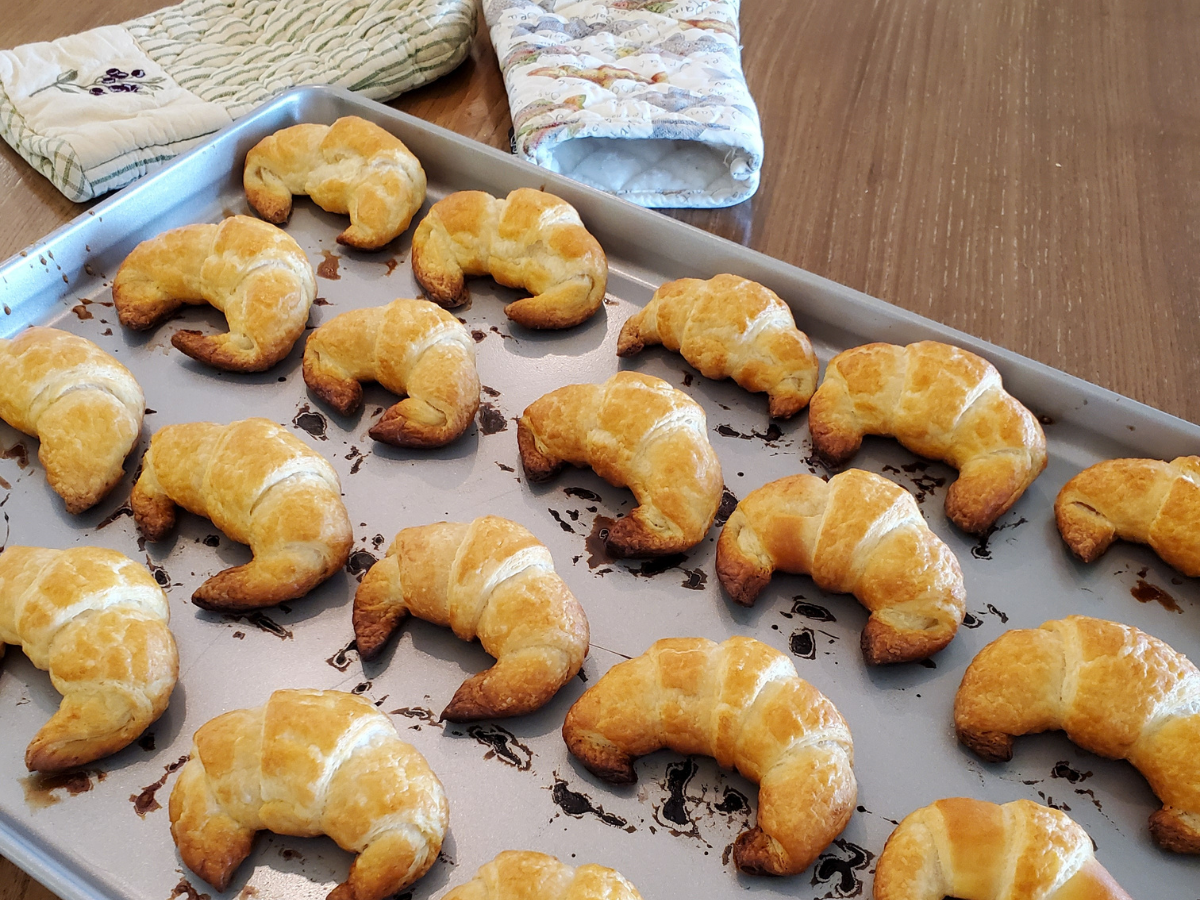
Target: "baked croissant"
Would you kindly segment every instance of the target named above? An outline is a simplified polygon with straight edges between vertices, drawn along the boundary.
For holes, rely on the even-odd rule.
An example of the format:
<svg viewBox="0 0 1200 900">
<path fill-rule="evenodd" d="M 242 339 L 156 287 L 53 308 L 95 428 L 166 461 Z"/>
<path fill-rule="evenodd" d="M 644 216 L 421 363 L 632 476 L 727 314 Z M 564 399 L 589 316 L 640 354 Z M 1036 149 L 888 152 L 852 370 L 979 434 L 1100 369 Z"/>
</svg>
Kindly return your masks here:
<svg viewBox="0 0 1200 900">
<path fill-rule="evenodd" d="M 265 219 L 280 226 L 287 221 L 292 210 L 292 195 L 308 195 L 324 211 L 350 215 L 351 225 L 336 238 L 339 243 L 368 251 L 382 247 L 406 230 L 426 197 L 426 175 L 419 161 L 398 138 L 380 126 L 354 115 L 338 119 L 332 125 L 302 124 L 285 128 L 263 139 L 247 153 L 244 169 L 244 186 L 249 204 Z"/>
<path fill-rule="evenodd" d="M 168 231 L 139 244 L 123 262 L 113 281 L 112 294 L 121 324 L 140 332 L 158 325 L 185 304 L 209 304 L 224 313 L 230 329 L 226 334 L 205 335 L 198 331 L 180 330 L 173 335 L 172 344 L 186 355 L 216 368 L 239 372 L 260 372 L 283 360 L 303 332 L 316 292 L 315 274 L 303 250 L 290 236 L 275 226 L 247 216 L 232 216 L 217 224 L 194 224 Z"/>
<path fill-rule="evenodd" d="M 708 439 L 704 410 L 693 400 L 661 379 L 632 372 L 619 372 L 601 384 L 573 384 L 548 393 L 529 406 L 518 421 L 518 444 L 524 470 L 530 482 L 544 482 L 555 476 L 567 463 L 589 467 L 611 484 L 632 489 L 639 506 L 611 527 L 607 541 L 608 552 L 616 557 L 665 555 L 685 551 L 701 541 L 714 521 L 724 488 L 719 461 Z"/>
<path fill-rule="evenodd" d="M 722 274 L 707 281 L 687 277 L 662 285 L 655 293 L 649 304 L 624 323 L 618 341 L 618 357 L 638 355 L 644 347 L 660 344 L 677 353 L 709 379 L 731 378 L 745 390 L 768 393 L 770 416 L 788 419 L 808 404 L 817 384 L 818 360 L 807 336 L 797 329 L 790 308 L 775 293 L 760 284 L 734 275 Z"/>
<path fill-rule="evenodd" d="M 1023 799 L 1001 805 L 965 798 L 939 800 L 906 816 L 890 836 L 878 860 L 874 882 L 874 900 L 942 900 L 947 897 L 974 900 L 1131 900 L 1096 858 L 1090 836 L 1066 814 Z"/>
<path fill-rule="evenodd" d="M 33 666 L 49 672 L 53 685 L 63 696 L 59 709 L 28 745 L 25 760 L 28 770 L 50 772 L 86 764 L 125 748 L 164 712 L 178 676 L 178 652 L 168 625 L 170 609 L 164 592 L 145 568 L 113 550 L 85 546 L 61 551 L 11 545 L 0 554 L 0 657 L 6 644 L 20 645 Z"/>
<path fill-rule="evenodd" d="M 877 342 L 845 351 L 830 360 L 824 380 L 810 401 L 809 424 L 816 453 L 833 464 L 841 464 L 857 452 L 866 433 L 892 436 L 912 452 L 949 463 L 960 471 L 960 477 L 948 489 L 945 507 L 951 521 L 968 533 L 982 533 L 1010 508 L 1046 466 L 1046 440 L 1039 422 L 1021 403 L 1004 391 L 999 373 L 986 359 L 948 344 L 925 340 L 905 347 Z"/>
<path fill-rule="evenodd" d="M 952 640 L 965 615 L 965 592 L 960 565 L 950 549 L 928 528 L 912 494 L 884 477 L 852 468 L 825 481 L 815 475 L 797 474 L 770 483 L 743 497 L 721 532 L 716 555 L 716 572 L 723 587 L 738 604 L 751 606 L 776 569 L 799 574 L 811 574 L 818 587 L 826 591 L 853 594 L 872 612 L 860 639 L 864 656 L 869 665 L 921 660 L 944 648 Z"/>
<path fill-rule="evenodd" d="M 1179 457 L 1169 463 L 1151 459 L 1118 459 L 1101 462 L 1086 469 L 1067 482 L 1058 495 L 1054 508 L 1059 531 L 1074 554 L 1087 564 L 1099 558 L 1117 538 L 1148 544 L 1166 562 L 1187 576 L 1200 577 L 1200 456 Z"/>
<path fill-rule="evenodd" d="M 476 368 L 474 342 L 464 326 L 453 316 L 426 300 L 397 299 L 382 307 L 354 310 L 340 314 L 308 336 L 303 361 L 304 381 L 317 396 L 345 415 L 355 412 L 362 400 L 360 381 L 375 380 L 388 390 L 408 397 L 390 408 L 369 430 L 372 438 L 403 447 L 440 447 L 459 437 L 470 425 L 479 407 L 480 382 Z"/>
<path fill-rule="evenodd" d="M 636 781 L 633 759 L 666 747 L 679 753 L 712 755 L 722 767 L 733 768 L 760 786 L 758 825 L 738 836 L 732 854 L 738 869 L 751 874 L 796 874 L 808 867 L 845 827 L 856 805 L 857 789 L 852 767 L 853 749 L 849 728 L 831 701 L 799 676 L 786 655 L 749 637 L 736 636 L 720 644 L 699 637 L 658 640 L 641 656 L 614 666 L 570 708 L 562 731 L 570 752 L 598 777 L 619 785 Z"/>
<path fill-rule="evenodd" d="M 531 851 L 504 851 L 480 868 L 473 879 L 442 896 L 441 900 L 641 900 L 641 896 L 634 887 L 615 870 L 595 864 L 586 864 L 575 868 L 561 862 L 553 856 Z"/>
<path fill-rule="evenodd" d="M 391 720 L 364 698 L 340 691 L 277 690 L 261 708 L 230 711 L 211 720 L 195 732 L 189 760 L 182 769 L 168 802 L 171 832 L 185 866 L 220 891 L 226 890 L 236 869 L 250 853 L 257 830 L 295 836 L 328 835 L 343 849 L 357 854 L 346 881 L 328 894 L 329 900 L 380 900 L 409 886 L 427 872 L 437 858 L 448 824 L 448 808 L 442 785 L 420 752 L 400 739 Z"/>
<path fill-rule="evenodd" d="M 40 439 L 39 456 L 51 488 L 63 498 L 69 513 L 81 513 L 100 501 L 122 479 L 124 461 L 139 438 L 145 404 L 142 390 L 129 370 L 89 340 L 53 328 L 32 326 L 11 340 L 0 339 L 0 417 L 15 429 Z"/>
<path fill-rule="evenodd" d="M 1061 729 L 1080 747 L 1104 757 L 1129 760 L 1145 777 L 1164 806 L 1150 817 L 1150 834 L 1162 848 L 1179 853 L 1200 853 L 1200 673 L 1190 661 L 1156 638 L 1126 625 L 1082 616 L 1046 622 L 1038 629 L 1010 630 L 982 650 L 968 668 L 956 696 L 954 714 L 958 740 L 988 761 L 1010 760 L 1014 736 Z"/>
<path fill-rule="evenodd" d="M 604 299 L 607 282 L 607 261 L 601 246 L 582 224 L 574 207 L 554 195 L 522 187 L 501 200 L 481 191 L 456 192 L 433 205 L 414 233 L 412 251 L 413 274 L 430 299 L 444 307 L 458 307 L 469 299 L 465 276 L 491 275 L 501 285 L 526 289 L 534 295 L 505 306 L 505 314 L 518 324 L 535 329 L 561 329 L 580 324 L 595 314 Z"/>
<path fill-rule="evenodd" d="M 463 640 L 479 639 L 485 651 L 498 660 L 492 668 L 463 682 L 441 717 L 457 722 L 526 714 L 541 707 L 580 670 L 589 648 L 589 627 L 584 611 L 555 570 L 549 550 L 518 522 L 487 515 L 469 523 L 440 523 L 400 530 L 385 557 L 366 573 L 354 599 L 353 622 L 358 650 L 363 659 L 373 659 L 409 613 L 438 625 L 448 626 Z"/>
<path fill-rule="evenodd" d="M 302 596 L 339 570 L 348 559 L 353 536 L 336 473 L 328 462 L 275 423 L 260 417 L 225 424 L 193 423 L 165 426 L 153 436 L 130 500 L 136 524 L 146 540 L 162 541 L 175 523 L 176 505 L 209 519 L 232 539 L 249 545 L 254 557 L 249 563 L 222 571 L 202 584 L 193 595 L 193 602 L 204 609 L 237 610 L 273 605 Z"/>
</svg>

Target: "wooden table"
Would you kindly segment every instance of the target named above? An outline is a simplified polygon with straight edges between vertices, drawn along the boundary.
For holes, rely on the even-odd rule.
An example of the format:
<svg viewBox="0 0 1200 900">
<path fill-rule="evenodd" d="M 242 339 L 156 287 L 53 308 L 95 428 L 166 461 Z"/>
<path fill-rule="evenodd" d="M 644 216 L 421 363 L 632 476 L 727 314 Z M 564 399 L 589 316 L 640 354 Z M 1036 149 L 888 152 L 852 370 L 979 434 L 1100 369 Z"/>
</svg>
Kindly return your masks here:
<svg viewBox="0 0 1200 900">
<path fill-rule="evenodd" d="M 742 0 L 746 76 L 762 113 L 767 156 L 757 197 L 729 210 L 674 212 L 683 220 L 1190 420 L 1200 418 L 1200 195 L 1200 16 L 1190 0 L 979 0 L 837 0 Z M 401 98 L 392 105 L 496 147 L 507 148 L 510 123 L 506 96 L 486 30 L 479 30 L 469 61 L 443 80 Z M 78 214 L 84 207 L 68 202 L 5 145 L 0 145 L 0 258 L 8 256 Z M 80 4 L 29 0 L 5 8 L 0 47 L 42 40 L 139 15 L 162 5 L 160 0 L 101 0 Z M 0 900 L 44 900 L 52 895 L 0 858 Z"/>
</svg>

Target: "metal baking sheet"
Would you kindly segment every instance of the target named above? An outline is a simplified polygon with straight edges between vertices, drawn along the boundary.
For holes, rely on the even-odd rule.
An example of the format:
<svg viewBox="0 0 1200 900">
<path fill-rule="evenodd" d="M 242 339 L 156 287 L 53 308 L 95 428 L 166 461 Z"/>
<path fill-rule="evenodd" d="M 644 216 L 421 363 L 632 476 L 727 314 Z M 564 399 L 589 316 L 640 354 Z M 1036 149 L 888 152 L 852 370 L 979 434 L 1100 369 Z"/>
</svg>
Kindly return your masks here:
<svg viewBox="0 0 1200 900">
<path fill-rule="evenodd" d="M 46 485 L 33 441 L 0 424 L 0 543 L 108 546 L 147 563 L 168 588 L 182 672 L 168 711 L 140 742 L 70 778 L 47 784 L 26 776 L 23 748 L 59 703 L 48 678 L 12 648 L 0 666 L 0 850 L 66 899 L 166 900 L 214 893 L 181 865 L 169 835 L 166 801 L 194 729 L 222 711 L 262 704 L 275 687 L 354 689 L 373 699 L 426 756 L 445 784 L 452 810 L 444 857 L 405 897 L 438 897 L 504 848 L 527 848 L 617 867 L 649 898 L 759 894 L 809 898 L 869 897 L 875 861 L 896 820 L 937 798 L 962 794 L 1002 802 L 1022 797 L 1067 809 L 1097 842 L 1100 859 L 1133 896 L 1195 897 L 1198 861 L 1161 852 L 1150 842 L 1145 819 L 1159 805 L 1135 769 L 1079 751 L 1059 733 L 1021 739 L 1011 764 L 985 765 L 955 744 L 951 702 L 967 662 L 1002 631 L 1078 612 L 1135 624 L 1200 661 L 1200 590 L 1144 548 L 1120 544 L 1091 568 L 1073 562 L 1055 531 L 1050 506 L 1061 484 L 1086 464 L 1118 455 L 1170 457 L 1200 450 L 1200 428 L 652 212 L 642 210 L 370 101 L 333 89 L 300 89 L 280 97 L 149 179 L 118 194 L 0 267 L 0 333 L 9 337 L 31 322 L 52 323 L 92 339 L 130 367 L 145 389 L 149 407 L 138 455 L 155 429 L 173 422 L 266 416 L 282 423 L 335 463 L 357 538 L 350 566 L 305 599 L 238 619 L 200 611 L 188 599 L 209 574 L 249 558 L 206 520 L 185 514 L 170 541 L 142 547 L 125 506 L 135 466 L 107 500 L 82 517 L 69 517 Z M 825 596 L 805 577 L 777 576 L 752 610 L 737 609 L 720 591 L 712 566 L 717 529 L 683 560 L 607 562 L 592 535 L 598 519 L 628 512 L 632 496 L 580 470 L 533 488 L 521 476 L 513 420 L 534 399 L 565 383 L 601 380 L 623 367 L 663 377 L 702 402 L 728 489 L 734 498 L 790 472 L 814 471 L 805 413 L 786 423 L 769 422 L 764 398 L 704 378 L 661 348 L 621 362 L 614 350 L 620 325 L 666 279 L 729 271 L 756 279 L 786 298 L 822 358 L 868 340 L 945 339 L 981 353 L 998 365 L 1010 390 L 1044 418 L 1050 451 L 1049 468 L 991 534 L 971 540 L 949 525 L 941 508 L 952 470 L 922 462 L 890 440 L 870 439 L 853 464 L 890 476 L 917 494 L 929 523 L 963 563 L 970 616 L 950 647 L 929 664 L 866 669 L 857 646 L 866 613 L 850 596 Z M 508 324 L 501 306 L 517 294 L 476 279 L 471 307 L 459 312 L 476 339 L 485 403 L 476 428 L 441 452 L 404 451 L 373 443 L 365 433 L 376 412 L 394 398 L 371 387 L 361 416 L 341 418 L 308 396 L 300 373 L 301 344 L 271 372 L 249 376 L 220 373 L 188 360 L 168 344 L 177 327 L 219 328 L 217 313 L 194 307 L 147 336 L 124 331 L 112 311 L 109 278 L 135 243 L 172 227 L 248 211 L 239 182 L 243 155 L 262 136 L 300 121 L 328 122 L 350 112 L 374 120 L 398 134 L 423 162 L 430 180 L 429 204 L 453 190 L 545 187 L 572 202 L 610 255 L 609 300 L 594 320 L 566 333 L 533 333 Z M 790 879 L 740 877 L 726 860 L 731 842 L 756 815 L 756 787 L 708 760 L 661 752 L 638 763 L 639 784 L 614 790 L 570 760 L 558 731 L 568 706 L 610 666 L 664 636 L 702 635 L 716 640 L 750 634 L 791 654 L 799 672 L 834 700 L 854 732 L 860 806 L 843 835 L 810 870 Z M 350 602 L 359 576 L 401 527 L 486 513 L 520 520 L 549 546 L 559 571 L 588 612 L 594 644 L 581 676 L 535 716 L 468 727 L 436 724 L 436 715 L 464 677 L 490 664 L 483 651 L 423 622 L 411 622 L 380 661 L 364 665 L 351 649 Z M 320 272 L 312 325 L 352 308 L 419 294 L 411 274 L 407 234 L 381 253 L 357 253 L 334 243 L 345 222 L 304 200 L 287 226 Z M 321 897 L 344 876 L 351 857 L 324 838 L 291 839 L 264 833 L 225 897 Z"/>
</svg>

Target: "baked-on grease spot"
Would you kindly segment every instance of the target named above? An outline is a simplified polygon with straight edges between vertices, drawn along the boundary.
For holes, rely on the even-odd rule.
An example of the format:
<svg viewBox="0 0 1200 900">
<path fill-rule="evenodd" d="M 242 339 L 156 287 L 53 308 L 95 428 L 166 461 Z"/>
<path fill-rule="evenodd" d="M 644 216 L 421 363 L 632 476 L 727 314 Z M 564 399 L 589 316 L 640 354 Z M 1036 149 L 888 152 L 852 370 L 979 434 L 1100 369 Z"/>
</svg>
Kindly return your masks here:
<svg viewBox="0 0 1200 900">
<path fill-rule="evenodd" d="M 496 464 L 501 470 L 511 473 L 515 472 L 514 468 L 503 463 L 497 461 Z"/>
<path fill-rule="evenodd" d="M 318 306 L 325 306 L 329 305 L 329 301 L 323 297 L 316 297 L 313 301 L 313 305 Z"/>
<path fill-rule="evenodd" d="M 594 492 L 586 489 L 572 486 L 563 488 L 563 492 L 567 495 L 591 502 L 602 502 L 602 498 Z"/>
<path fill-rule="evenodd" d="M 393 257 L 386 261 L 386 269 L 385 276 L 390 276 L 398 266 L 400 262 L 399 258 Z"/>
<path fill-rule="evenodd" d="M 376 556 L 369 551 L 361 549 L 353 552 L 349 557 L 346 564 L 346 570 L 360 582 L 368 570 L 378 561 Z"/>
<path fill-rule="evenodd" d="M 338 270 L 340 257 L 327 249 L 323 249 L 322 252 L 324 259 L 318 266 L 315 273 L 320 277 L 330 280 L 339 280 L 340 276 Z"/>
<path fill-rule="evenodd" d="M 672 568 L 680 567 L 682 563 L 687 561 L 687 556 L 681 553 L 651 559 L 644 562 L 635 569 L 630 569 L 631 573 L 640 577 L 652 577 L 662 573 Z"/>
<path fill-rule="evenodd" d="M 1076 784 L 1089 778 L 1094 774 L 1091 771 L 1081 772 L 1070 765 L 1068 760 L 1062 760 L 1057 762 L 1051 771 L 1051 778 L 1064 779 L 1072 784 Z"/>
<path fill-rule="evenodd" d="M 83 300 L 71 309 L 71 312 L 75 314 L 80 321 L 93 319 L 93 315 L 87 308 L 91 301 Z"/>
<path fill-rule="evenodd" d="M 748 434 L 739 432 L 726 424 L 717 425 L 716 432 L 723 436 L 748 440 L 759 439 L 769 444 L 776 442 L 784 435 L 776 423 L 770 423 L 765 433 L 752 431 Z"/>
<path fill-rule="evenodd" d="M 727 486 L 723 486 L 722 496 L 714 521 L 714 525 L 718 527 L 724 526 L 736 508 L 739 502 L 737 497 Z"/>
<path fill-rule="evenodd" d="M 498 335 L 503 339 L 508 340 L 515 340 L 515 338 L 510 334 L 500 331 L 497 326 L 493 325 L 489 328 L 489 331 Z"/>
<path fill-rule="evenodd" d="M 439 728 L 444 727 L 438 716 L 431 709 L 423 707 L 403 707 L 389 711 L 389 715 L 398 715 L 407 718 L 418 720 L 418 724 L 409 726 L 411 730 L 421 730 L 421 723 L 432 725 Z"/>
<path fill-rule="evenodd" d="M 220 537 L 216 534 L 208 534 L 203 538 L 202 542 L 205 546 L 213 548 L 219 547 L 220 543 Z"/>
<path fill-rule="evenodd" d="M 75 796 L 90 791 L 96 783 L 102 782 L 108 774 L 100 770 L 75 770 L 70 772 L 51 774 L 32 774 L 21 779 L 26 803 L 32 809 L 41 809 L 57 804 L 66 795 Z M 65 794 L 56 793 L 64 790 Z"/>
<path fill-rule="evenodd" d="M 597 515 L 593 524 L 592 531 L 585 540 L 585 548 L 587 552 L 587 563 L 590 569 L 594 569 L 612 562 L 612 558 L 608 554 L 606 544 L 611 527 L 616 523 L 614 519 Z"/>
<path fill-rule="evenodd" d="M 140 748 L 147 752 L 153 752 L 155 749 L 155 736 L 153 732 L 146 732 L 137 742 Z"/>
<path fill-rule="evenodd" d="M 381 549 L 386 540 L 386 538 L 381 534 L 378 533 L 371 538 L 371 545 L 377 550 Z"/>
<path fill-rule="evenodd" d="M 187 763 L 189 757 L 185 755 L 181 757 L 176 761 L 164 767 L 164 773 L 162 777 L 152 784 L 147 786 L 138 794 L 131 794 L 129 800 L 133 803 L 135 811 L 139 817 L 144 819 L 147 814 L 161 808 L 161 804 L 156 799 L 156 791 L 163 787 L 170 775 Z"/>
<path fill-rule="evenodd" d="M 790 619 L 797 615 L 819 622 L 837 622 L 836 617 L 825 607 L 807 601 L 803 594 L 793 597 L 792 607 L 790 611 L 780 611 L 780 615 Z"/>
<path fill-rule="evenodd" d="M 1183 610 L 1171 595 L 1161 588 L 1148 582 L 1143 578 L 1139 578 L 1136 584 L 1130 588 L 1131 595 L 1141 603 L 1157 602 L 1167 610 L 1183 614 Z"/>
<path fill-rule="evenodd" d="M 361 682 L 351 689 L 350 693 L 356 695 L 362 695 L 367 693 L 371 689 L 373 682 L 369 680 Z"/>
<path fill-rule="evenodd" d="M 225 613 L 221 616 L 228 622 L 244 622 L 260 630 L 273 635 L 283 640 L 293 639 L 292 631 L 284 627 L 259 610 L 248 613 Z"/>
<path fill-rule="evenodd" d="M 1066 812 L 1071 812 L 1071 807 L 1063 801 L 1056 801 L 1053 797 L 1048 795 L 1040 789 L 1037 793 L 1044 804 L 1050 808 Z"/>
<path fill-rule="evenodd" d="M 293 418 L 292 423 L 295 427 L 306 432 L 311 436 L 320 440 L 327 440 L 328 423 L 324 415 L 313 410 L 306 402 L 299 409 L 297 415 Z"/>
<path fill-rule="evenodd" d="M 355 475 L 357 474 L 366 458 L 366 454 L 363 454 L 361 450 L 356 446 L 352 446 L 349 453 L 346 454 L 344 458 L 353 461 L 350 470 L 350 475 Z"/>
<path fill-rule="evenodd" d="M 487 333 L 479 329 L 472 329 L 471 334 L 475 342 L 479 343 L 486 339 Z"/>
<path fill-rule="evenodd" d="M 574 818 L 582 818 L 586 815 L 593 815 L 604 824 L 623 829 L 632 834 L 636 829 L 628 824 L 627 820 L 614 814 L 607 812 L 584 794 L 571 790 L 566 782 L 556 771 L 551 789 L 553 803 L 564 813 Z"/>
<path fill-rule="evenodd" d="M 481 384 L 481 391 L 488 396 L 493 398 L 497 398 L 501 396 L 501 392 L 498 390 L 485 384 Z"/>
<path fill-rule="evenodd" d="M 983 624 L 981 620 L 969 612 L 965 613 L 965 614 L 961 624 L 964 628 L 973 629 L 978 628 Z"/>
<path fill-rule="evenodd" d="M 568 522 L 564 521 L 559 512 L 549 507 L 548 510 L 553 519 L 559 524 L 561 529 L 567 533 L 576 534 L 575 530 Z"/>
<path fill-rule="evenodd" d="M 466 733 L 479 743 L 489 748 L 488 752 L 484 755 L 484 759 L 496 758 L 503 763 L 514 767 L 521 771 L 528 771 L 531 767 L 533 752 L 528 746 L 520 742 L 512 733 L 497 725 L 486 724 L 467 727 Z"/>
<path fill-rule="evenodd" d="M 182 897 L 188 900 L 211 900 L 210 894 L 206 893 L 201 893 L 188 881 L 186 877 L 181 877 L 179 882 L 173 889 L 167 900 L 175 900 Z"/>
<path fill-rule="evenodd" d="M 281 858 L 288 861 L 297 860 L 302 863 L 306 862 L 305 857 L 299 852 L 291 848 L 279 848 L 279 854 Z"/>
<path fill-rule="evenodd" d="M 503 413 L 492 404 L 488 403 L 480 403 L 477 416 L 479 431 L 485 435 L 491 435 L 508 430 L 508 422 Z"/>
<path fill-rule="evenodd" d="M 873 853 L 858 845 L 844 839 L 840 838 L 834 841 L 831 849 L 822 854 L 814 865 L 812 878 L 810 884 L 815 887 L 823 885 L 831 889 L 823 895 L 818 900 L 831 900 L 831 898 L 850 898 L 863 896 L 865 887 L 862 878 L 862 873 L 866 873 L 874 857 Z"/>
<path fill-rule="evenodd" d="M 889 472 L 902 477 L 906 476 L 915 488 L 914 495 L 919 504 L 923 503 L 929 495 L 946 484 L 947 477 L 937 477 L 926 474 L 930 464 L 919 460 L 912 463 L 904 465 L 899 468 L 889 465 L 883 467 L 883 472 Z"/>
<path fill-rule="evenodd" d="M 704 590 L 707 583 L 707 575 L 701 568 L 687 569 L 681 567 L 681 571 L 684 573 L 685 577 L 681 584 L 684 588 L 692 590 Z"/>
<path fill-rule="evenodd" d="M 792 654 L 803 659 L 815 659 L 816 653 L 815 634 L 811 628 L 804 627 L 792 633 L 789 639 L 789 648 Z"/>
<path fill-rule="evenodd" d="M 699 769 L 694 760 L 688 759 L 668 763 L 665 770 L 665 779 L 659 784 L 667 793 L 667 797 L 655 813 L 655 819 L 677 836 L 685 833 L 695 835 L 697 831 L 688 811 L 686 788 Z"/>
<path fill-rule="evenodd" d="M 1040 424 L 1044 426 L 1049 426 L 1055 424 L 1055 419 L 1047 415 L 1043 414 L 1039 414 L 1037 417 Z"/>
<path fill-rule="evenodd" d="M 235 630 L 231 635 L 234 639 L 243 640 L 245 639 L 245 632 L 239 630 Z"/>
<path fill-rule="evenodd" d="M 694 375 L 690 372 L 683 372 L 683 378 L 682 382 L 683 386 L 688 387 L 692 386 L 694 379 Z"/>
<path fill-rule="evenodd" d="M 989 544 L 991 539 L 997 532 L 1014 528 L 1027 523 L 1027 519 L 1022 517 L 1016 521 L 1003 525 L 993 525 L 980 536 L 975 546 L 971 547 L 971 553 L 974 558 L 988 560 L 992 558 Z"/>
<path fill-rule="evenodd" d="M 358 658 L 357 641 L 352 639 L 347 645 L 336 652 L 330 657 L 326 659 L 326 663 L 340 672 L 346 672 L 354 660 Z"/>
<path fill-rule="evenodd" d="M 116 521 L 116 520 L 125 516 L 132 516 L 132 508 L 128 502 L 119 507 L 111 514 L 96 525 L 96 530 L 101 530 Z M 5 483 L 5 487 L 9 486 Z"/>
<path fill-rule="evenodd" d="M 29 456 L 28 451 L 23 443 L 17 442 L 11 447 L 0 453 L 0 458 L 7 459 L 12 459 L 16 461 L 19 468 L 24 469 L 29 466 Z"/>
<path fill-rule="evenodd" d="M 154 563 L 147 553 L 146 558 L 146 565 L 158 585 L 166 590 L 171 584 L 171 580 L 167 571 L 162 567 Z"/>
</svg>

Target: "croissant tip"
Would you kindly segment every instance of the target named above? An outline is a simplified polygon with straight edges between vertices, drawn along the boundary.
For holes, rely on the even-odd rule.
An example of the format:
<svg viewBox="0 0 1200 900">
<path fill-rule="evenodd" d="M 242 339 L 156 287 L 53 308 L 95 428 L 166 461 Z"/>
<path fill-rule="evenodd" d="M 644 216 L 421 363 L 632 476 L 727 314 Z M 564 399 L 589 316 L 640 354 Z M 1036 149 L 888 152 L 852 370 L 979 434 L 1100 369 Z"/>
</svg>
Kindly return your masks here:
<svg viewBox="0 0 1200 900">
<path fill-rule="evenodd" d="M 1200 832 L 1190 828 L 1168 809 L 1163 808 L 1149 816 L 1149 826 L 1152 838 L 1158 846 L 1170 852 L 1193 855 L 1200 854 Z"/>
<path fill-rule="evenodd" d="M 975 732 L 961 728 L 956 728 L 957 738 L 963 745 L 987 762 L 1005 762 L 1011 760 L 1013 752 L 1013 736 L 996 732 Z"/>
</svg>

